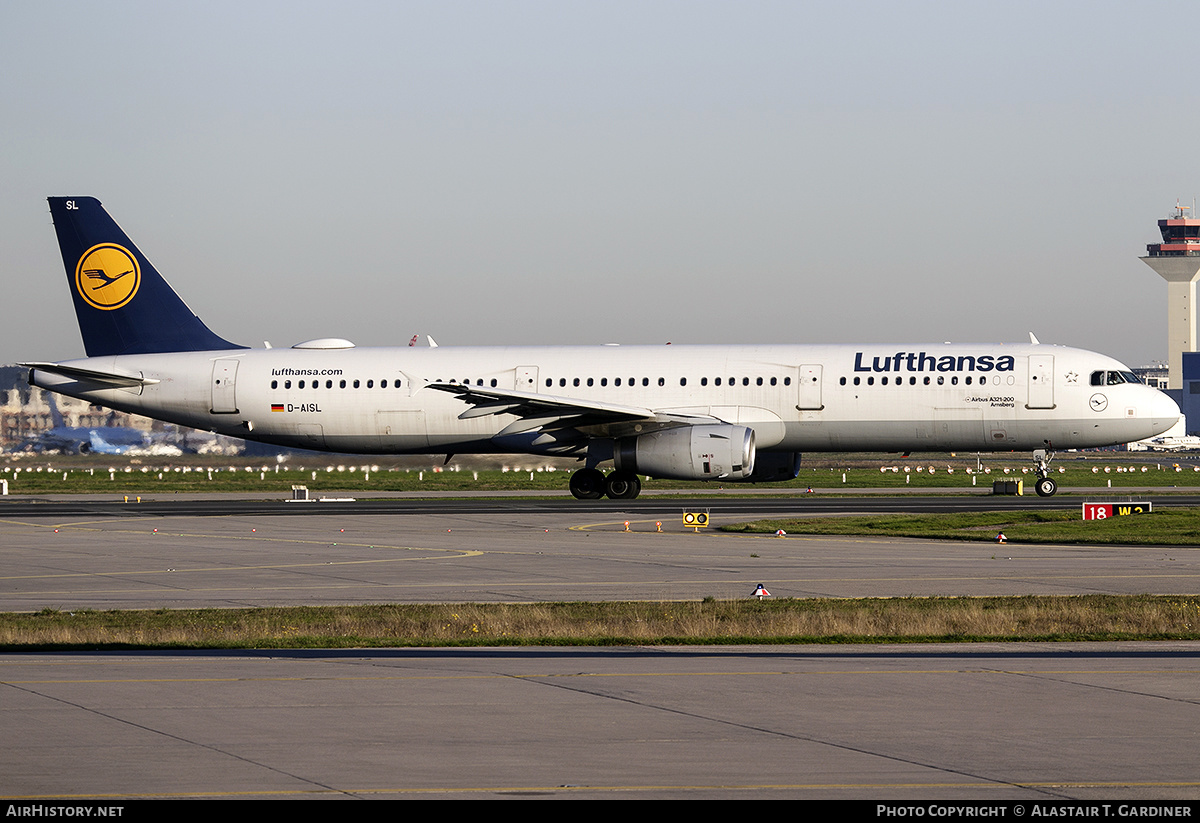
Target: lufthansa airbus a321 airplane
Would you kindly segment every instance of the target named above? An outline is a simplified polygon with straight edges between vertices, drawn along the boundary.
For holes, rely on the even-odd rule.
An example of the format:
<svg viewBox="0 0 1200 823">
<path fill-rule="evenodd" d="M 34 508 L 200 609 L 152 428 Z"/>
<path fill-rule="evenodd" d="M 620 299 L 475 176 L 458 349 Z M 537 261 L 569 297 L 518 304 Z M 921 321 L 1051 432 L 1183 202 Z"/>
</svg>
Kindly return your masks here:
<svg viewBox="0 0 1200 823">
<path fill-rule="evenodd" d="M 1039 495 L 1053 495 L 1057 487 L 1046 466 L 1055 449 L 1100 447 L 1154 437 L 1175 425 L 1181 413 L 1170 397 L 1143 384 L 1124 364 L 1098 353 L 1051 345 L 767 345 L 361 348 L 342 338 L 315 339 L 284 349 L 250 349 L 216 336 L 183 302 L 94 197 L 54 197 L 48 199 L 87 356 L 61 363 L 30 362 L 29 384 L 108 407 L 200 429 L 289 447 L 363 454 L 519 453 L 576 457 L 585 463 L 570 479 L 570 490 L 579 499 L 632 499 L 640 493 L 640 477 L 741 482 L 784 481 L 797 476 L 803 451 L 1033 451 Z"/>
</svg>

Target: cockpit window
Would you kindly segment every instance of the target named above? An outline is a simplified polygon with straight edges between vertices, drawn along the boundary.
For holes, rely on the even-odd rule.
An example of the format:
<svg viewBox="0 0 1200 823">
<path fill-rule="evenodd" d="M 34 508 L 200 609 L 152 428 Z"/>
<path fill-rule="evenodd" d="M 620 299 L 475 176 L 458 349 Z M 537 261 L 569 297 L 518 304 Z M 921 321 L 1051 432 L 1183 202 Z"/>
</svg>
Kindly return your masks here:
<svg viewBox="0 0 1200 823">
<path fill-rule="evenodd" d="M 1111 386 L 1127 383 L 1139 384 L 1143 382 L 1137 375 L 1131 372 L 1115 371 L 1097 371 L 1092 373 L 1091 378 L 1091 385 L 1100 386 L 1107 385 Z"/>
</svg>

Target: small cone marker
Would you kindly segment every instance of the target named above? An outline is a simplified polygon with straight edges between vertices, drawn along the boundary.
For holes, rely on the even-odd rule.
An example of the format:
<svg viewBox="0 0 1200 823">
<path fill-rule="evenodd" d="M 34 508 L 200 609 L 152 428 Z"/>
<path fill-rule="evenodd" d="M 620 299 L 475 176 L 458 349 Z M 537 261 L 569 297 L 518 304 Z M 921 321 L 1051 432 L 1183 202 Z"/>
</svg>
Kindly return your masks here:
<svg viewBox="0 0 1200 823">
<path fill-rule="evenodd" d="M 779 529 L 776 533 L 777 538 L 778 537 L 785 537 L 787 533 L 783 529 Z"/>
<path fill-rule="evenodd" d="M 760 598 L 772 596 L 770 594 L 760 582 L 757 587 L 752 596 Z"/>
<path fill-rule="evenodd" d="M 1007 542 L 1007 539 L 1003 532 L 998 532 L 998 533 L 994 541 L 999 544 L 1003 544 Z"/>
<path fill-rule="evenodd" d="M 629 533 L 630 529 L 630 525 L 629 521 L 624 521 L 624 531 Z"/>
<path fill-rule="evenodd" d="M 662 531 L 662 525 L 661 521 L 657 521 L 656 524 L 656 528 L 657 532 L 661 533 Z"/>
</svg>

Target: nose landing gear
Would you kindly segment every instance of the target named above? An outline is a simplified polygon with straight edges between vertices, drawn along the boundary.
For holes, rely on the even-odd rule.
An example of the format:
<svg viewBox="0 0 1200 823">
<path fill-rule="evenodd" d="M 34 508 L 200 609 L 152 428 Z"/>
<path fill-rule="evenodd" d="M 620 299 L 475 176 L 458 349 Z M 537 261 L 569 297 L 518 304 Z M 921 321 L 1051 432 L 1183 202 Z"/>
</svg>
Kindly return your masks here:
<svg viewBox="0 0 1200 823">
<path fill-rule="evenodd" d="M 1054 458 L 1054 452 L 1043 449 L 1037 449 L 1033 454 L 1037 478 L 1035 482 L 1035 489 L 1038 496 L 1045 497 L 1053 496 L 1057 490 L 1057 482 L 1049 476 L 1049 464 Z M 1052 448 L 1048 441 L 1047 446 Z"/>
</svg>

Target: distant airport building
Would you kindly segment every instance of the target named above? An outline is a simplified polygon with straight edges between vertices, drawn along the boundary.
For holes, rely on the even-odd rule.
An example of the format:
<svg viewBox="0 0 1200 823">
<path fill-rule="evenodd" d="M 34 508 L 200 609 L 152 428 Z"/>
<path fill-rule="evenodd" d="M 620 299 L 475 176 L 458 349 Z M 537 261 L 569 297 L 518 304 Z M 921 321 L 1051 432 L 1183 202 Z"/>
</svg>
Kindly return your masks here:
<svg viewBox="0 0 1200 823">
<path fill-rule="evenodd" d="M 1168 366 L 1164 363 L 1156 361 L 1150 365 L 1132 368 L 1134 372 L 1146 385 L 1166 391 L 1169 387 L 1169 371 Z"/>
<path fill-rule="evenodd" d="M 1186 435 L 1200 435 L 1200 352 L 1187 352 L 1182 355 L 1183 388 L 1176 398 L 1185 419 Z"/>
<path fill-rule="evenodd" d="M 36 448 L 51 447 L 56 451 L 61 450 L 58 444 L 45 444 L 44 435 L 55 430 L 56 425 L 78 430 L 94 429 L 102 440 L 116 427 L 129 431 L 139 430 L 145 432 L 149 443 L 169 440 L 186 446 L 189 451 L 235 454 L 242 452 L 243 441 L 163 424 L 141 416 L 115 411 L 78 399 L 62 396 L 53 398 L 62 421 L 56 423 L 50 395 L 42 389 L 30 387 L 25 379 L 29 369 L 13 366 L 0 366 L 0 453 L 21 451 Z"/>
<path fill-rule="evenodd" d="M 1197 282 L 1200 278 L 1200 220 L 1194 215 L 1192 207 L 1178 205 L 1172 217 L 1157 221 L 1163 242 L 1147 245 L 1147 256 L 1140 258 L 1168 282 L 1168 389 L 1183 390 L 1184 377 L 1183 354 L 1197 351 L 1197 311 L 1196 302 Z"/>
<path fill-rule="evenodd" d="M 6 380 L 8 373 L 0 373 L 0 451 L 16 450 L 27 444 L 36 435 L 55 426 L 46 392 L 15 381 Z M 64 418 L 71 426 L 86 427 L 102 427 L 110 424 L 114 413 L 104 408 L 71 398 L 58 401 Z M 136 419 L 133 415 L 115 413 L 120 425 L 136 425 L 149 431 L 153 422 L 145 418 Z M 20 370 L 22 375 L 28 370 Z"/>
</svg>

